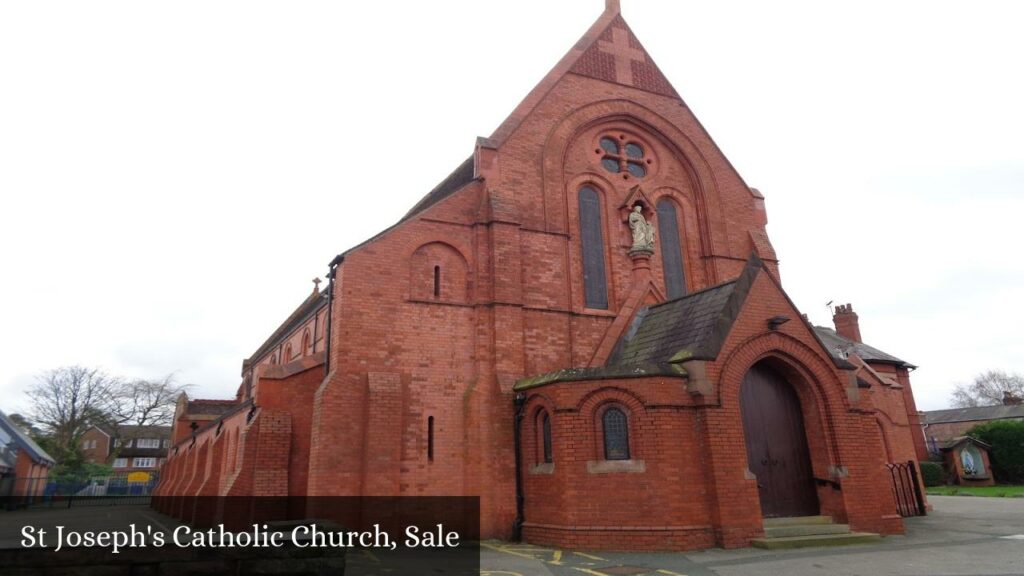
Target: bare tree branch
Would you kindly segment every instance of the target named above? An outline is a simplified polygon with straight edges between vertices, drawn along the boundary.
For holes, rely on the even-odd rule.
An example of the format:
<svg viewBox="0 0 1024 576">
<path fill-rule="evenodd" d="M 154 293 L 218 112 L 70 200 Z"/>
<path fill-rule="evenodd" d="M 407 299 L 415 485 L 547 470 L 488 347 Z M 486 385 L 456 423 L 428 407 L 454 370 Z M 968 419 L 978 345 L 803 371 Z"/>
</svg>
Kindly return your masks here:
<svg viewBox="0 0 1024 576">
<path fill-rule="evenodd" d="M 971 384 L 958 384 L 953 392 L 951 401 L 954 407 L 970 407 L 999 405 L 1003 403 L 1005 392 L 1017 398 L 1024 397 L 1024 377 L 1018 374 L 1008 374 L 1002 371 L 993 370 L 977 375 Z"/>
<path fill-rule="evenodd" d="M 52 440 L 52 444 L 59 453 L 54 455 L 59 460 L 67 453 L 74 450 L 81 435 L 91 426 L 100 421 L 116 402 L 116 391 L 121 385 L 120 380 L 97 369 L 91 369 L 78 366 L 69 366 L 51 370 L 42 374 L 28 392 L 31 404 L 30 416 Z"/>
</svg>

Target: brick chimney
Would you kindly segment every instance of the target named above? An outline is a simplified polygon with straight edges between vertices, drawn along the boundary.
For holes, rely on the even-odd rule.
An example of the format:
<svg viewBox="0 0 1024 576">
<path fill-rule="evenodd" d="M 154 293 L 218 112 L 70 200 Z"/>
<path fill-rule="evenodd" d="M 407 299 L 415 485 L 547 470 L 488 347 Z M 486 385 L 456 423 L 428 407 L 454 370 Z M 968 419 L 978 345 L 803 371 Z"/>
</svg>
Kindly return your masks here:
<svg viewBox="0 0 1024 576">
<path fill-rule="evenodd" d="M 858 343 L 862 342 L 859 326 L 858 316 L 853 310 L 851 304 L 837 305 L 834 311 L 833 320 L 836 332 L 840 335 L 848 339 Z"/>
<path fill-rule="evenodd" d="M 1004 391 L 1003 393 L 1002 404 L 1005 406 L 1013 406 L 1020 405 L 1024 403 L 1024 399 L 1021 398 L 1009 391 Z"/>
</svg>

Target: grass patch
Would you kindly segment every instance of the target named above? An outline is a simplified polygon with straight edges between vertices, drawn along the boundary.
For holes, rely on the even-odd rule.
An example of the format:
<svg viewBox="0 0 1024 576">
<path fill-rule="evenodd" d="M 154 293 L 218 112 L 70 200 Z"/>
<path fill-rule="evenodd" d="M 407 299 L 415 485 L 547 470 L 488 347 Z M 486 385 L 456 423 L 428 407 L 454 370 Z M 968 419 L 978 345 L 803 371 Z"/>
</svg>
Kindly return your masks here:
<svg viewBox="0 0 1024 576">
<path fill-rule="evenodd" d="M 1016 485 L 1007 485 L 1005 486 L 973 487 L 953 486 L 948 486 L 928 487 L 925 492 L 930 495 L 951 496 L 970 496 L 993 497 L 1024 497 L 1024 486 Z"/>
</svg>

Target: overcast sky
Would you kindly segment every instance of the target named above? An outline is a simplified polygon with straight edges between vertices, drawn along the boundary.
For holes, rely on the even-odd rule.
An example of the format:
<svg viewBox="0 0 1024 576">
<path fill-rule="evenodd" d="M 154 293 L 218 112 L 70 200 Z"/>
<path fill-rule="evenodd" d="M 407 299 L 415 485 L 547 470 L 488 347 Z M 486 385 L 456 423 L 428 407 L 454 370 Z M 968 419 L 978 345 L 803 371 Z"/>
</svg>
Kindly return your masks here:
<svg viewBox="0 0 1024 576">
<path fill-rule="evenodd" d="M 45 369 L 68 364 L 94 365 L 128 377 L 159 377 L 174 371 L 201 396 L 232 397 L 242 362 L 305 297 L 334 255 L 391 224 L 471 153 L 476 136 L 487 136 L 600 15 L 603 0 L 246 2 L 200 1 L 154 2 L 3 2 L 0 12 L 0 410 L 24 410 L 23 390 Z M 854 303 L 865 341 L 920 366 L 911 378 L 920 409 L 945 408 L 952 386 L 990 368 L 1024 373 L 1024 261 L 1021 257 L 1024 174 L 1023 3 L 1011 1 L 762 2 L 623 0 L 623 14 L 655 60 L 747 182 L 764 193 L 785 288 L 816 324 L 832 325 L 826 302 Z"/>
</svg>

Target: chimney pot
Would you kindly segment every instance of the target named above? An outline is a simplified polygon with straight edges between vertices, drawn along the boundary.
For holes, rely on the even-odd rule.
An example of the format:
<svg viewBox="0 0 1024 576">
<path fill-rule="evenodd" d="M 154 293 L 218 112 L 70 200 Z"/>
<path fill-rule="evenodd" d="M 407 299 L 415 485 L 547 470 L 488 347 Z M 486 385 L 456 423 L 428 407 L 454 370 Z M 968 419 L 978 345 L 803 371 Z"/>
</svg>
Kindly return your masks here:
<svg viewBox="0 0 1024 576">
<path fill-rule="evenodd" d="M 844 305 L 838 305 L 835 309 L 833 317 L 836 332 L 841 336 L 858 343 L 862 342 L 859 326 L 859 321 L 858 316 L 853 310 L 852 305 L 848 303 Z"/>
</svg>

